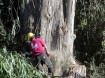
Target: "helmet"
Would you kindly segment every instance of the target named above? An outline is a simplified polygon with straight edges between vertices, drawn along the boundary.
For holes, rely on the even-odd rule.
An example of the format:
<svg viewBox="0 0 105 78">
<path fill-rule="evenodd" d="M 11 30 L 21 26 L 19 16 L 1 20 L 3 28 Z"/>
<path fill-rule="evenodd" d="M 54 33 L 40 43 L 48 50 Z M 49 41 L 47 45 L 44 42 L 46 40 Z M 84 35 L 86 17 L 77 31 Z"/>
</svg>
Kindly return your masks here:
<svg viewBox="0 0 105 78">
<path fill-rule="evenodd" d="M 29 42 L 29 40 L 36 34 L 34 34 L 30 32 L 29 32 L 27 36 Z"/>
</svg>

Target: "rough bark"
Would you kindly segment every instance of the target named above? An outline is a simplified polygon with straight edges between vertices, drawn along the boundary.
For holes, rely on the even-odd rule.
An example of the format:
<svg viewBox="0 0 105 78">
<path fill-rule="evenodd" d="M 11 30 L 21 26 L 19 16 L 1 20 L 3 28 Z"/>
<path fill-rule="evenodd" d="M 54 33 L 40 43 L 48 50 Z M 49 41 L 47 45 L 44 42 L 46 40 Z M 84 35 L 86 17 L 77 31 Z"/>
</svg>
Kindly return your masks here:
<svg viewBox="0 0 105 78">
<path fill-rule="evenodd" d="M 55 71 L 54 69 L 55 75 L 61 75 L 63 70 L 69 65 L 72 64 L 76 64 L 75 60 L 73 56 L 73 43 L 75 38 L 74 31 L 74 25 L 75 7 L 75 0 L 25 0 L 25 7 L 21 12 L 21 20 L 23 25 L 22 29 L 22 33 L 23 31 L 25 36 L 30 30 L 36 34 L 40 33 L 42 38 L 43 38 L 48 48 L 54 55 L 52 59 L 53 65 L 55 69 Z"/>
<path fill-rule="evenodd" d="M 62 40 L 60 40 L 60 28 L 64 26 L 64 20 L 63 11 L 62 0 L 46 0 L 42 2 L 43 6 L 42 4 L 41 19 L 41 35 L 43 39 L 44 39 L 47 46 L 49 50 L 53 52 L 54 54 L 53 63 L 55 70 L 55 72 L 57 75 L 60 74 L 61 70 L 61 63 L 62 59 L 63 55 L 62 57 L 62 52 L 60 52 L 60 49 L 62 49 L 61 44 L 62 46 Z M 57 70 L 55 69 L 58 68 Z"/>
</svg>

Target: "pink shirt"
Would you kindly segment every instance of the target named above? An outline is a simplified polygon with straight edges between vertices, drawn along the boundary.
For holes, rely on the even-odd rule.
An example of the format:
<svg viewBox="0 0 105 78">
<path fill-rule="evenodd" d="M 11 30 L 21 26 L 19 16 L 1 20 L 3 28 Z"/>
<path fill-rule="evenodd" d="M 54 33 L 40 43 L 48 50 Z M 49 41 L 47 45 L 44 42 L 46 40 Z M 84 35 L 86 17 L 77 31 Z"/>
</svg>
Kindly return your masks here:
<svg viewBox="0 0 105 78">
<path fill-rule="evenodd" d="M 31 41 L 30 48 L 31 46 L 31 50 L 35 56 L 36 56 L 42 53 L 43 52 L 45 52 L 44 45 L 44 41 L 40 38 L 35 38 Z"/>
</svg>

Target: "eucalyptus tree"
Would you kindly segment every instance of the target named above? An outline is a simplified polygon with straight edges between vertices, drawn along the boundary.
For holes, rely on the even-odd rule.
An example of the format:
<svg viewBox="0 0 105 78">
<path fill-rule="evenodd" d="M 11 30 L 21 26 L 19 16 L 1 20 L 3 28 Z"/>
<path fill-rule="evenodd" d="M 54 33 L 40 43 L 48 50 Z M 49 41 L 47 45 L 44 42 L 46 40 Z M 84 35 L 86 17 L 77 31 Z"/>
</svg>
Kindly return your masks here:
<svg viewBox="0 0 105 78">
<path fill-rule="evenodd" d="M 23 0 L 22 8 L 20 12 L 20 20 L 22 25 L 21 29 L 23 40 L 29 31 L 33 32 L 37 35 L 39 35 L 39 33 L 44 40 L 50 52 L 51 51 L 54 55 L 54 57 L 52 57 L 52 61 L 54 65 L 56 75 L 57 74 L 61 74 L 62 68 L 66 67 L 71 64 L 76 64 L 73 54 L 73 43 L 76 36 L 75 37 L 74 30 L 74 25 L 75 9 L 75 5 L 76 1 L 74 0 Z"/>
</svg>

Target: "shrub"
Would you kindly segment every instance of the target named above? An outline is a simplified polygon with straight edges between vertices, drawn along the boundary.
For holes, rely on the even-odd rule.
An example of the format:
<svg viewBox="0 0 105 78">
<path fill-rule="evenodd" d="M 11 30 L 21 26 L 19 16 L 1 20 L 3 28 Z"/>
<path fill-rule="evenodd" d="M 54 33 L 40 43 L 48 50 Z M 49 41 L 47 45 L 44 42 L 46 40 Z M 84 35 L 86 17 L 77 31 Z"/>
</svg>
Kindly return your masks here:
<svg viewBox="0 0 105 78">
<path fill-rule="evenodd" d="M 4 49 L 0 49 L 0 78 L 43 78 L 43 74 L 42 71 L 38 70 L 34 67 L 33 67 L 31 63 L 27 61 L 24 57 L 16 52 L 10 52 L 5 49 L 7 48 L 2 48 Z"/>
</svg>

